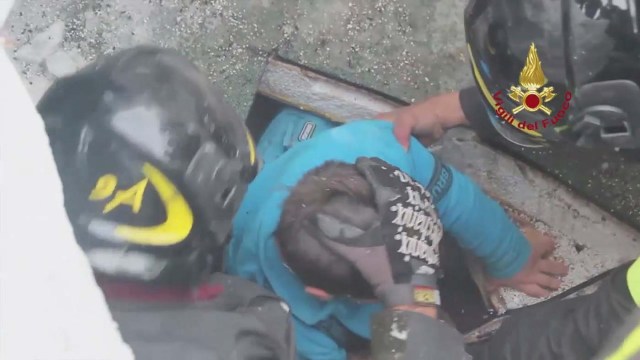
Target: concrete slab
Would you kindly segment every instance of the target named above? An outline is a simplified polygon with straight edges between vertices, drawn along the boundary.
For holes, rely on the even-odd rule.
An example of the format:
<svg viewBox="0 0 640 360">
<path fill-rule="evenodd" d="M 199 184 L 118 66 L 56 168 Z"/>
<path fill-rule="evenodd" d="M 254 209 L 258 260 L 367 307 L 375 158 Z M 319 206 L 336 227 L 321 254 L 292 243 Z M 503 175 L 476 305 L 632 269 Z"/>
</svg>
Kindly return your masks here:
<svg viewBox="0 0 640 360">
<path fill-rule="evenodd" d="M 352 119 L 365 118 L 372 115 L 372 111 L 376 113 L 389 111 L 395 108 L 397 104 L 384 97 L 370 93 L 353 92 L 353 88 L 341 81 L 325 77 L 296 65 L 280 61 L 276 59 L 270 59 L 260 80 L 258 88 L 259 93 L 294 107 L 310 111 L 322 115 L 335 121 L 342 122 Z"/>
<path fill-rule="evenodd" d="M 558 246 L 554 255 L 563 259 L 570 265 L 570 273 L 565 279 L 562 287 L 555 295 L 618 265 L 634 259 L 640 255 L 640 234 L 636 230 L 616 219 L 556 180 L 514 158 L 478 142 L 477 137 L 467 129 L 457 129 L 447 134 L 447 138 L 436 150 L 444 160 L 452 164 L 476 180 L 484 189 L 498 198 L 508 200 L 508 206 L 523 212 L 531 219 L 537 228 L 548 233 L 557 239 Z M 512 290 L 503 290 L 501 294 L 502 298 L 494 299 L 494 303 L 501 311 L 534 304 L 540 301 Z"/>
<path fill-rule="evenodd" d="M 463 27 L 463 12 L 466 0 L 319 0 L 300 0 L 298 13 L 295 20 L 298 31 L 293 34 L 289 42 L 279 49 L 278 54 L 290 60 L 330 73 L 339 77 L 383 92 L 408 102 L 421 99 L 427 95 L 455 89 L 472 84 L 471 70 L 466 60 L 466 51 Z"/>
<path fill-rule="evenodd" d="M 14 63 L 22 73 L 27 85 L 45 78 L 51 81 L 53 76 L 39 63 L 57 50 L 77 50 L 87 62 L 99 55 L 137 44 L 149 43 L 179 48 L 204 69 L 210 79 L 223 87 L 229 99 L 245 116 L 251 102 L 258 78 L 268 55 L 274 52 L 288 58 L 380 90 L 407 101 L 420 99 L 427 94 L 471 84 L 470 72 L 465 59 L 464 36 L 462 30 L 462 12 L 466 0 L 377 0 L 327 1 L 307 0 L 218 0 L 214 1 L 192 0 L 160 0 L 138 1 L 114 0 L 23 0 L 17 2 L 4 29 L 14 44 Z M 54 24 L 64 24 L 64 40 L 59 47 L 48 48 L 39 44 L 37 36 Z M 26 63 L 17 55 L 39 50 L 38 58 Z"/>
<path fill-rule="evenodd" d="M 223 88 L 229 101 L 236 106 L 242 115 L 246 115 L 256 89 L 258 79 L 268 55 L 287 40 L 287 33 L 295 27 L 289 24 L 297 8 L 297 1 L 291 0 L 237 0 L 202 1 L 198 0 L 160 0 L 138 1 L 116 0 L 23 0 L 17 2 L 2 31 L 8 39 L 5 45 L 13 50 L 13 61 L 29 89 L 33 99 L 37 101 L 42 92 L 37 84 L 50 84 L 56 76 L 66 72 L 53 71 L 43 64 L 55 61 L 50 58 L 60 51 L 80 54 L 81 63 L 91 61 L 99 55 L 140 44 L 155 44 L 161 46 L 177 48 L 191 58 L 211 80 Z M 50 36 L 52 25 L 55 31 L 55 37 Z"/>
<path fill-rule="evenodd" d="M 560 144 L 549 149 L 533 151 L 514 146 L 496 137 L 492 137 L 496 147 L 548 174 L 577 193 L 585 197 L 619 219 L 629 224 L 635 228 L 640 230 L 640 162 L 630 158 L 638 155 L 629 154 L 625 157 L 621 153 L 608 149 L 579 149 L 568 144 Z"/>
</svg>

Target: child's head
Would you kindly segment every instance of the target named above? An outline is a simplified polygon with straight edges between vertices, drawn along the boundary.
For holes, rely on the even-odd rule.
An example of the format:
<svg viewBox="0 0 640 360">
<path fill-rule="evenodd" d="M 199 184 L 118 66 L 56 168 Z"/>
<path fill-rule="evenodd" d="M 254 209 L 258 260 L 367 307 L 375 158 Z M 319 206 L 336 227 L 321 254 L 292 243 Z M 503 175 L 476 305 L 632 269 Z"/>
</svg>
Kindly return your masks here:
<svg viewBox="0 0 640 360">
<path fill-rule="evenodd" d="M 313 223 L 317 213 L 323 212 L 345 219 L 361 228 L 365 228 L 374 221 L 377 216 L 371 186 L 352 164 L 330 161 L 307 173 L 293 189 L 284 204 L 276 236 L 280 250 L 286 264 L 302 281 L 306 286 L 318 289 L 334 296 L 348 296 L 361 299 L 374 299 L 373 290 L 357 269 L 344 259 L 319 242 L 321 241 L 305 230 L 305 224 Z"/>
</svg>

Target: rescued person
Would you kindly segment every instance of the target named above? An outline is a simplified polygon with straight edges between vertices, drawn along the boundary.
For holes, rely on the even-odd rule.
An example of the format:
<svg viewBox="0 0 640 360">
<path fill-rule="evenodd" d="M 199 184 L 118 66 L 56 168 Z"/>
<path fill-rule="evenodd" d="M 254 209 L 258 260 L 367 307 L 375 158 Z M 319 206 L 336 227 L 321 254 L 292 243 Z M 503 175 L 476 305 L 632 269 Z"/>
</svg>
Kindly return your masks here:
<svg viewBox="0 0 640 360">
<path fill-rule="evenodd" d="M 364 281 L 361 274 L 333 252 L 314 241 L 313 236 L 301 234 L 301 224 L 306 224 L 316 211 L 336 196 L 358 202 L 371 201 L 371 194 L 353 168 L 356 158 L 375 157 L 398 168 L 428 192 L 435 206 L 428 216 L 420 212 L 426 200 L 414 191 L 407 203 L 396 203 L 392 236 L 400 246 L 397 250 L 406 257 L 417 257 L 422 260 L 436 261 L 439 238 L 445 230 L 456 238 L 461 246 L 483 259 L 488 273 L 502 285 L 513 287 L 533 295 L 547 294 L 549 290 L 560 287 L 558 276 L 566 273 L 566 266 L 545 257 L 554 248 L 552 240 L 535 231 L 528 232 L 528 239 L 507 216 L 499 204 L 489 198 L 473 182 L 456 170 L 442 163 L 414 139 L 408 152 L 395 140 L 391 123 L 361 120 L 326 130 L 293 146 L 283 154 L 266 164 L 250 186 L 234 221 L 232 240 L 227 250 L 226 268 L 229 273 L 250 279 L 272 290 L 289 304 L 295 323 L 298 355 L 304 359 L 346 359 L 347 353 L 362 350 L 370 337 L 370 317 L 382 308 L 379 294 Z M 375 216 L 360 209 L 352 214 L 363 217 L 352 221 L 366 222 Z M 333 211 L 340 211 L 334 204 Z"/>
</svg>

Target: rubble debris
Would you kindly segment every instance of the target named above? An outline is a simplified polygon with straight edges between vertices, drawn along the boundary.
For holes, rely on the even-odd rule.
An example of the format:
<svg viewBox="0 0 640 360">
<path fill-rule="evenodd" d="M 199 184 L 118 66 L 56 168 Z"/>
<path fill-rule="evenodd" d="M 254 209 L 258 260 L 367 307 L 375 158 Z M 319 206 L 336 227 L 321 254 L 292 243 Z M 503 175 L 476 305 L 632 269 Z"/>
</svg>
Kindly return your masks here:
<svg viewBox="0 0 640 360">
<path fill-rule="evenodd" d="M 53 75 L 57 77 L 63 77 L 71 74 L 78 70 L 79 66 L 74 62 L 74 60 L 70 54 L 64 51 L 58 51 L 46 58 L 46 66 L 48 71 Z"/>
<path fill-rule="evenodd" d="M 65 27 L 65 23 L 62 21 L 56 21 L 47 29 L 43 32 L 37 35 L 27 44 L 18 49 L 15 54 L 18 59 L 33 64 L 41 64 L 46 58 L 54 53 L 62 42 L 64 37 Z"/>
</svg>

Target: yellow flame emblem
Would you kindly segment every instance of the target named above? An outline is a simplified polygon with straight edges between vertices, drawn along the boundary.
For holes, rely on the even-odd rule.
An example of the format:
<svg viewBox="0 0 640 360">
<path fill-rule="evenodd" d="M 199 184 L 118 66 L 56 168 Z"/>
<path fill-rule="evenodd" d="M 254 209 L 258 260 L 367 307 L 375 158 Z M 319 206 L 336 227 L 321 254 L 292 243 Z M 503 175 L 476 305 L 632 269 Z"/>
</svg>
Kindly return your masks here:
<svg viewBox="0 0 640 360">
<path fill-rule="evenodd" d="M 529 49 L 525 64 L 520 73 L 519 80 L 519 86 L 511 86 L 508 96 L 515 101 L 521 104 L 513 109 L 513 113 L 515 114 L 523 110 L 534 112 L 540 110 L 550 116 L 551 110 L 543 104 L 552 100 L 556 95 L 553 87 L 545 87 L 538 93 L 538 89 L 547 83 L 547 79 L 542 69 L 541 61 L 539 60 L 536 48 L 533 42 Z"/>
</svg>

